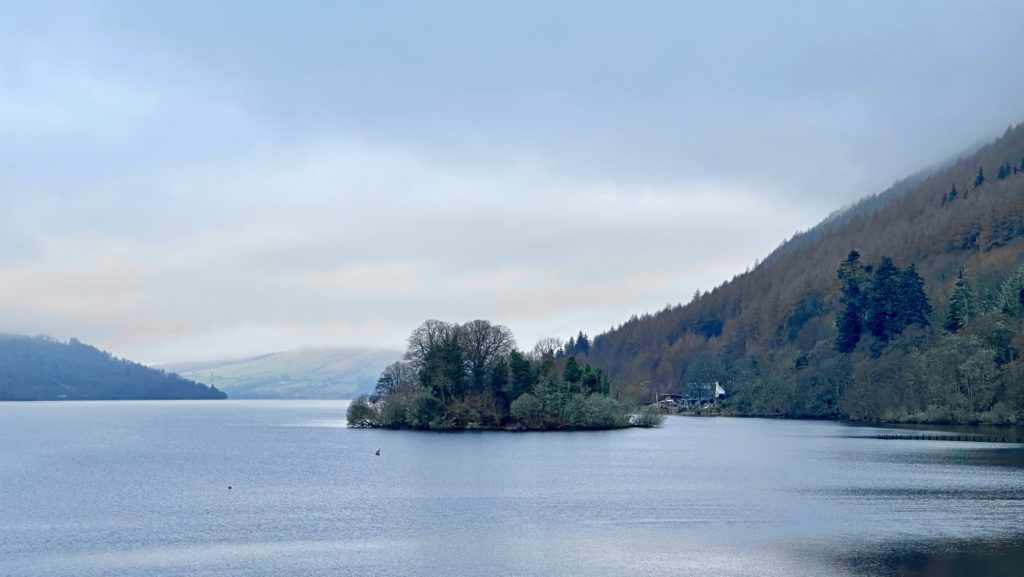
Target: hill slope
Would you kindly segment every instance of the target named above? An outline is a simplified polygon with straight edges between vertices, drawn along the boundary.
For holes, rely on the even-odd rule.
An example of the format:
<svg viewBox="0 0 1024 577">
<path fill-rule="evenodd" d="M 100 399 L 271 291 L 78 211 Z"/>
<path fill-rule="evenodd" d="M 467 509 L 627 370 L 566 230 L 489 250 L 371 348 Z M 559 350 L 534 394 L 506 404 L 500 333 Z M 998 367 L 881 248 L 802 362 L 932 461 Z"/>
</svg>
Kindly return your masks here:
<svg viewBox="0 0 1024 577">
<path fill-rule="evenodd" d="M 944 166 L 912 177 L 835 215 L 813 229 L 783 244 L 758 266 L 684 305 L 637 317 L 594 339 L 590 360 L 609 371 L 619 382 L 631 383 L 634 393 L 681 392 L 688 382 L 722 381 L 730 392 L 732 407 L 742 413 L 949 421 L 991 420 L 1001 422 L 1020 420 L 1024 405 L 1024 372 L 1019 355 L 1024 346 L 1020 309 L 1005 308 L 1000 293 L 1024 261 L 1024 124 L 1008 129 L 1000 139 Z M 836 316 L 845 310 L 836 270 L 853 249 L 860 253 L 864 289 L 871 287 L 883 257 L 891 257 L 900 271 L 913 264 L 932 309 L 926 316 L 928 327 L 908 326 L 880 340 L 869 334 L 848 354 L 836 351 Z M 950 332 L 943 328 L 957 273 L 963 267 L 973 288 L 976 312 L 966 326 Z M 866 308 L 858 320 L 868 322 Z"/>
<path fill-rule="evenodd" d="M 372 390 L 382 370 L 401 355 L 397 351 L 338 348 L 302 349 L 269 354 L 243 359 L 194 363 L 180 363 L 164 365 L 164 369 L 216 386 L 235 398 L 305 398 L 310 399 L 351 398 L 362 392 Z"/>
<path fill-rule="evenodd" d="M 218 390 L 190 380 L 136 363 L 116 358 L 107 353 L 73 339 L 66 343 L 56 341 L 43 337 L 32 338 L 12 335 L 0 335 L 0 400 L 119 399 L 223 399 L 226 395 Z"/>
</svg>

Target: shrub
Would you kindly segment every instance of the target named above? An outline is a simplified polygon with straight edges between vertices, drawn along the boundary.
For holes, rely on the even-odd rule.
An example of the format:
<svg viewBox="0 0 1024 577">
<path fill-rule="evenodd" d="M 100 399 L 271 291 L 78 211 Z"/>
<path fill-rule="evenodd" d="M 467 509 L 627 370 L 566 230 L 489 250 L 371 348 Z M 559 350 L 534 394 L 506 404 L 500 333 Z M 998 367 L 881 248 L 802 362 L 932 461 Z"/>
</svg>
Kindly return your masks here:
<svg viewBox="0 0 1024 577">
<path fill-rule="evenodd" d="M 409 406 L 406 422 L 413 428 L 424 429 L 428 428 L 440 420 L 442 408 L 442 404 L 439 399 L 427 392 L 422 392 L 413 397 Z"/>
<path fill-rule="evenodd" d="M 371 402 L 368 396 L 364 394 L 358 397 L 351 402 L 346 413 L 348 426 L 356 428 L 372 427 L 380 425 L 380 414 L 375 404 Z"/>
<path fill-rule="evenodd" d="M 544 414 L 542 402 L 536 397 L 528 393 L 524 393 L 511 403 L 510 410 L 512 417 L 524 426 L 530 428 L 535 428 L 539 427 L 543 424 Z"/>
<path fill-rule="evenodd" d="M 630 420 L 629 412 L 626 405 L 612 398 L 597 393 L 586 397 L 578 394 L 571 397 L 564 407 L 564 413 L 563 425 L 574 428 L 597 429 L 613 428 L 627 426 Z"/>
<path fill-rule="evenodd" d="M 381 426 L 389 428 L 404 428 L 409 426 L 408 417 L 410 403 L 412 396 L 395 393 L 384 397 L 380 405 L 380 415 L 379 419 Z"/>
<path fill-rule="evenodd" d="M 647 405 L 641 409 L 638 413 L 633 416 L 632 423 L 634 426 L 652 428 L 662 426 L 665 417 L 655 405 Z"/>
</svg>

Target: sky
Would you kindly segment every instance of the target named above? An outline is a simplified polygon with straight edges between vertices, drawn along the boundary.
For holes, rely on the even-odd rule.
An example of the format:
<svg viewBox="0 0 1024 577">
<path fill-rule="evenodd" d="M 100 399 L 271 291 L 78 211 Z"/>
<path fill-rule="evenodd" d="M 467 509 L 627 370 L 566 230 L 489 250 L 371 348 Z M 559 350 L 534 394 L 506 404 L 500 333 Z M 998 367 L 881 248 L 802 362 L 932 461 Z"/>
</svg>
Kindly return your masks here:
<svg viewBox="0 0 1024 577">
<path fill-rule="evenodd" d="M 1024 122 L 1023 38 L 1019 3 L 983 1 L 751 2 L 452 1 L 184 2 L 5 2 L 0 15 L 0 332 L 77 338 L 133 360 L 155 363 L 231 358 L 309 346 L 403 348 L 408 333 L 429 317 L 456 322 L 482 318 L 510 327 L 524 350 L 542 337 L 601 332 L 635 315 L 680 303 L 741 273 L 795 232 L 809 228 L 834 210 Z"/>
</svg>

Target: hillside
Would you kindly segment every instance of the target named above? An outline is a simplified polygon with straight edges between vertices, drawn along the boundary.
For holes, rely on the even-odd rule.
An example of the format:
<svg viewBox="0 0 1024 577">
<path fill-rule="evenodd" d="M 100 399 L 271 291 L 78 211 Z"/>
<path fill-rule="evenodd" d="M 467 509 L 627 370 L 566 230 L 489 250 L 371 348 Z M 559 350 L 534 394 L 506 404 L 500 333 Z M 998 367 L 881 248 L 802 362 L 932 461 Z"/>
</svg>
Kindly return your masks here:
<svg viewBox="0 0 1024 577">
<path fill-rule="evenodd" d="M 1024 403 L 1024 369 L 1020 358 L 1024 337 L 1020 318 L 1024 306 L 1008 298 L 1024 258 L 1024 124 L 1009 128 L 999 139 L 956 160 L 901 181 L 888 191 L 873 195 L 780 246 L 758 266 L 685 304 L 634 318 L 594 339 L 589 360 L 607 370 L 634 395 L 647 396 L 657 392 L 681 392 L 686 383 L 719 380 L 729 389 L 731 407 L 741 413 L 907 420 L 1020 422 Z M 929 308 L 921 321 L 888 329 L 862 337 L 848 353 L 837 350 L 836 318 L 848 309 L 837 271 L 853 250 L 859 253 L 859 262 L 849 265 L 862 286 L 857 306 L 869 307 L 867 288 L 885 285 L 875 272 L 881 270 L 884 256 L 893 259 L 885 274 L 920 276 Z M 945 327 L 958 270 L 963 269 L 973 296 L 965 326 Z M 855 325 L 871 321 L 865 307 L 851 317 Z"/>
<path fill-rule="evenodd" d="M 73 339 L 65 343 L 42 337 L 31 338 L 13 335 L 0 335 L 0 400 L 67 400 L 86 399 L 97 400 L 134 399 L 223 399 L 226 395 L 217 389 L 159 370 L 112 356 L 108 353 Z"/>
<path fill-rule="evenodd" d="M 341 348 L 322 348 L 293 350 L 234 360 L 168 364 L 160 368 L 213 385 L 229 394 L 233 398 L 302 398 L 311 399 L 352 398 L 359 393 L 372 390 L 382 370 L 401 355 L 397 351 Z"/>
</svg>

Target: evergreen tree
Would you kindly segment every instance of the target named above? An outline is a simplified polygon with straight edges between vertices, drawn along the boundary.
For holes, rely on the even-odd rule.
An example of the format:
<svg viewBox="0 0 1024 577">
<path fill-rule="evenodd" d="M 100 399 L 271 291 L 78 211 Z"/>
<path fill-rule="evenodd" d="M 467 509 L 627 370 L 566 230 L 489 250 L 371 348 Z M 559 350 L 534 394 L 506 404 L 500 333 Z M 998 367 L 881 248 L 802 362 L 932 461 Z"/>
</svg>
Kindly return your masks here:
<svg viewBox="0 0 1024 577">
<path fill-rule="evenodd" d="M 948 314 L 944 326 L 949 331 L 955 333 L 962 329 L 975 314 L 973 291 L 962 267 L 958 273 L 957 280 L 950 300 Z"/>
<path fill-rule="evenodd" d="M 1024 266 L 1021 266 L 1002 283 L 996 302 L 996 309 L 1009 316 L 1014 317 L 1018 317 L 1024 314 Z"/>
<path fill-rule="evenodd" d="M 581 380 L 582 388 L 583 393 L 588 395 L 594 393 L 600 392 L 600 369 L 595 370 L 588 362 L 584 367 Z"/>
<path fill-rule="evenodd" d="M 978 188 L 984 184 L 985 180 L 984 172 L 982 167 L 979 167 L 975 180 L 974 184 L 974 188 Z"/>
<path fill-rule="evenodd" d="M 565 345 L 565 352 L 566 356 L 573 356 L 576 352 L 576 343 L 574 337 L 570 337 Z"/>
<path fill-rule="evenodd" d="M 580 331 L 577 337 L 576 342 L 576 351 L 584 355 L 585 357 L 589 355 L 591 343 L 587 335 Z"/>
<path fill-rule="evenodd" d="M 530 365 L 530 361 L 517 351 L 513 350 L 509 356 L 509 373 L 510 373 L 508 398 L 514 400 L 524 394 L 533 391 L 535 383 L 534 375 Z"/>
<path fill-rule="evenodd" d="M 951 202 L 957 197 L 958 193 L 957 189 L 954 183 L 951 187 L 950 191 L 944 195 L 941 205 L 945 205 Z"/>
<path fill-rule="evenodd" d="M 882 343 L 888 342 L 901 332 L 902 328 L 899 324 L 899 284 L 901 272 L 889 257 L 883 257 L 874 273 L 867 301 L 867 327 L 873 336 Z"/>
<path fill-rule="evenodd" d="M 837 334 L 834 347 L 837 351 L 845 353 L 853 352 L 860 340 L 863 328 L 864 306 L 864 296 L 862 290 L 865 274 L 859 259 L 860 255 L 856 250 L 852 250 L 837 271 L 837 275 L 842 284 L 840 302 L 844 307 L 836 321 Z"/>
<path fill-rule="evenodd" d="M 929 326 L 929 319 L 932 309 L 924 289 L 924 281 L 917 272 L 915 265 L 911 264 L 901 272 L 898 281 L 898 289 L 897 324 L 900 331 L 906 327 L 915 324 L 923 328 Z"/>
<path fill-rule="evenodd" d="M 562 377 L 564 381 L 572 385 L 580 383 L 582 376 L 582 372 L 580 367 L 574 356 L 570 356 L 566 362 Z"/>
</svg>

